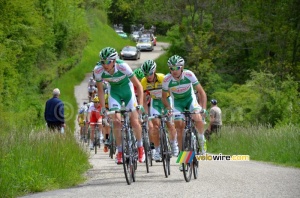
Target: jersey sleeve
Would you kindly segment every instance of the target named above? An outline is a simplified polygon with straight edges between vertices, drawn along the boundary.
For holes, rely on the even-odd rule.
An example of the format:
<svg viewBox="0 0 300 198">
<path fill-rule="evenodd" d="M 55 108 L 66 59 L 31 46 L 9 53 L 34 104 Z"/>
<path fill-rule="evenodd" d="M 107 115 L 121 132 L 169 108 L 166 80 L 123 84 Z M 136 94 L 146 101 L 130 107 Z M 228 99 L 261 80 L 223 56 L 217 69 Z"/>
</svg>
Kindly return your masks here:
<svg viewBox="0 0 300 198">
<path fill-rule="evenodd" d="M 121 62 L 116 64 L 118 71 L 119 71 L 124 74 L 129 78 L 131 78 L 135 75 L 134 74 L 132 70 L 128 64 L 124 62 Z"/>
<path fill-rule="evenodd" d="M 169 88 L 169 84 L 171 80 L 172 76 L 169 74 L 168 74 L 164 77 L 162 85 L 162 90 L 166 92 L 168 92 Z"/>
<path fill-rule="evenodd" d="M 103 69 L 102 65 L 96 65 L 94 69 L 94 73 L 96 82 L 101 82 L 102 80 L 102 75 L 104 71 L 104 67 Z"/>
<path fill-rule="evenodd" d="M 197 78 L 193 72 L 189 70 L 186 70 L 185 73 L 185 77 L 187 77 L 191 82 L 193 86 L 197 86 L 195 85 L 199 84 L 199 82 Z"/>
</svg>

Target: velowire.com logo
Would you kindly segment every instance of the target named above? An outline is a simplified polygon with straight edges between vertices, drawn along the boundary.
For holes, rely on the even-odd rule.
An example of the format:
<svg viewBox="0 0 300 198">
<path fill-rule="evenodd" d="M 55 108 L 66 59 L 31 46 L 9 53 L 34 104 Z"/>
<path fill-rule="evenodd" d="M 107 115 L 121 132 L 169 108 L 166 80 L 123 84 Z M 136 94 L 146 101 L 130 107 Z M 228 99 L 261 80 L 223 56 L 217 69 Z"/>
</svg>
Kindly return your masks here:
<svg viewBox="0 0 300 198">
<path fill-rule="evenodd" d="M 183 163 L 188 164 L 186 163 L 191 163 L 193 159 L 196 159 L 198 161 L 250 161 L 250 156 L 248 155 L 224 155 L 221 153 L 220 153 L 217 155 L 206 154 L 204 155 L 195 155 L 195 152 L 193 151 L 181 151 L 177 159 L 176 163 Z"/>
</svg>

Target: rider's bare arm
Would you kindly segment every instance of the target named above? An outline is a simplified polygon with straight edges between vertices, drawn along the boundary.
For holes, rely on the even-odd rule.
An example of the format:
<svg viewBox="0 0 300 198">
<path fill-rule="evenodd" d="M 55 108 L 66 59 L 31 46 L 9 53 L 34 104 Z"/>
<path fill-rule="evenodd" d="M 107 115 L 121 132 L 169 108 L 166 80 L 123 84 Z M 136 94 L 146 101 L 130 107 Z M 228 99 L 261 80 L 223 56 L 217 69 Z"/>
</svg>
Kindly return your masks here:
<svg viewBox="0 0 300 198">
<path fill-rule="evenodd" d="M 144 100 L 143 95 L 144 95 L 143 92 L 143 88 L 140 82 L 136 77 L 137 76 L 134 76 L 130 78 L 130 79 L 133 84 L 137 89 L 137 93 L 139 104 L 140 105 L 144 106 L 143 105 Z"/>
<path fill-rule="evenodd" d="M 167 109 L 170 110 L 171 108 L 171 107 L 168 101 L 167 97 L 169 96 L 169 92 L 163 91 L 162 92 L 162 102 Z"/>
<path fill-rule="evenodd" d="M 200 106 L 204 109 L 206 109 L 207 105 L 207 97 L 205 92 L 203 88 L 200 84 L 197 84 L 194 88 L 197 90 L 200 97 Z"/>
</svg>

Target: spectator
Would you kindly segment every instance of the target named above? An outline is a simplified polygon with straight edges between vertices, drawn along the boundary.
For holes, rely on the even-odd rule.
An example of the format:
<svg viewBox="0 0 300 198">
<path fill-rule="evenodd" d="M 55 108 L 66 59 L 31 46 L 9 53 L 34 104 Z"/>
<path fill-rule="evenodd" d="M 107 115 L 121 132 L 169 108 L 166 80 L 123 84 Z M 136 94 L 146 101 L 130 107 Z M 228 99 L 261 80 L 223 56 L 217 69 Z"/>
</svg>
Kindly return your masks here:
<svg viewBox="0 0 300 198">
<path fill-rule="evenodd" d="M 48 127 L 51 131 L 55 131 L 56 130 L 60 131 L 62 127 L 65 127 L 64 112 L 64 104 L 59 98 L 60 94 L 60 90 L 57 88 L 56 87 L 53 91 L 53 97 L 46 102 L 45 110 L 44 115 Z"/>
<path fill-rule="evenodd" d="M 208 130 L 209 134 L 213 134 L 211 133 L 216 132 L 218 134 L 220 134 L 220 132 L 222 124 L 222 114 L 221 110 L 217 105 L 217 100 L 213 99 L 211 101 L 212 106 L 210 110 L 210 123 L 208 127 Z"/>
</svg>

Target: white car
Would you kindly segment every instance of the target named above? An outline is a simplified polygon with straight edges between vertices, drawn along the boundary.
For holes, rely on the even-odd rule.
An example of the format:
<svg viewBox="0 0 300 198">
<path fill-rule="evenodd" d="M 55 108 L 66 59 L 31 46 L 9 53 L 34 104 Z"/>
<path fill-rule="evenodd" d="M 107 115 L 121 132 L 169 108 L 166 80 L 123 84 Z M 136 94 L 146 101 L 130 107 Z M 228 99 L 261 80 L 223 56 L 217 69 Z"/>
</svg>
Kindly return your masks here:
<svg viewBox="0 0 300 198">
<path fill-rule="evenodd" d="M 153 48 L 153 43 L 150 38 L 146 37 L 142 38 L 139 38 L 139 39 L 136 46 L 140 51 L 145 50 L 149 51 L 153 51 L 154 47 Z"/>
</svg>

